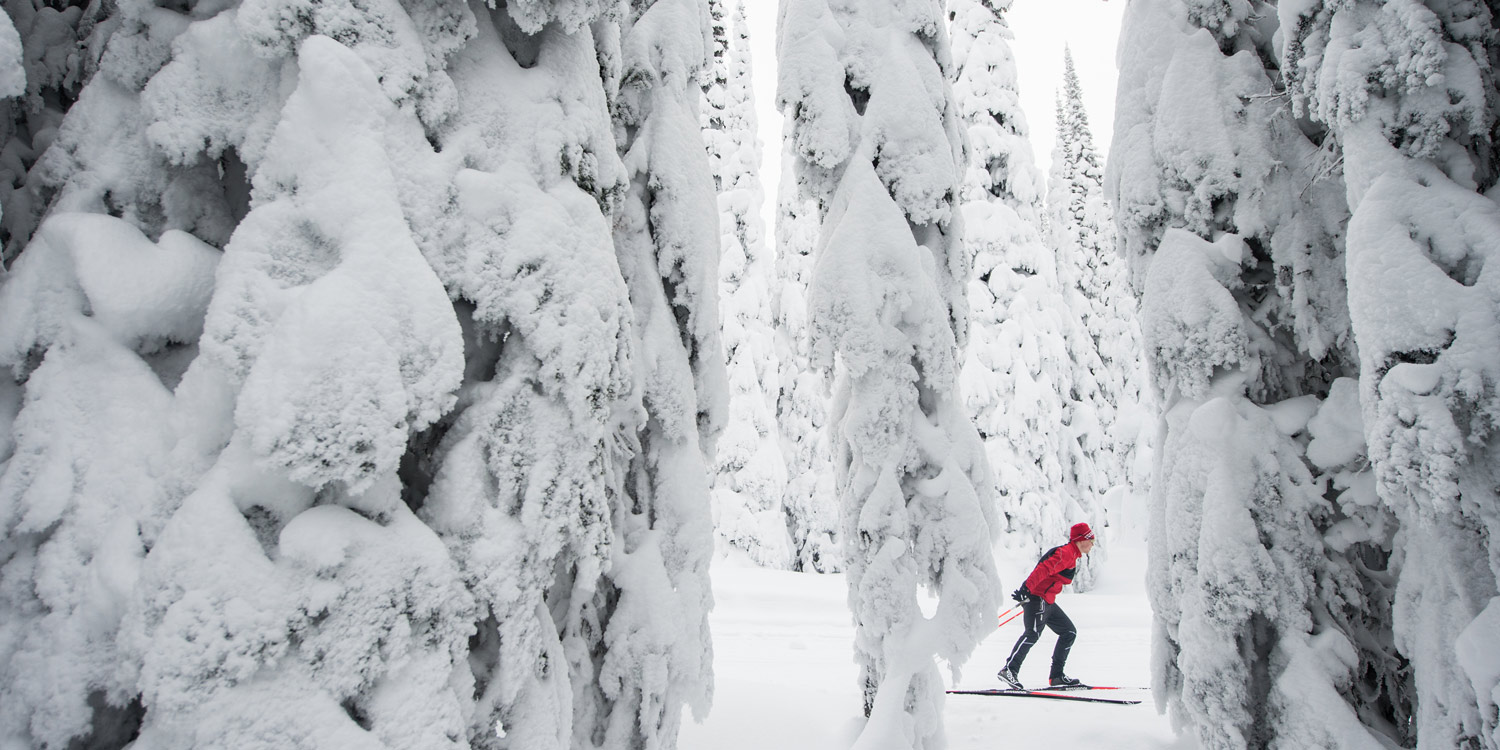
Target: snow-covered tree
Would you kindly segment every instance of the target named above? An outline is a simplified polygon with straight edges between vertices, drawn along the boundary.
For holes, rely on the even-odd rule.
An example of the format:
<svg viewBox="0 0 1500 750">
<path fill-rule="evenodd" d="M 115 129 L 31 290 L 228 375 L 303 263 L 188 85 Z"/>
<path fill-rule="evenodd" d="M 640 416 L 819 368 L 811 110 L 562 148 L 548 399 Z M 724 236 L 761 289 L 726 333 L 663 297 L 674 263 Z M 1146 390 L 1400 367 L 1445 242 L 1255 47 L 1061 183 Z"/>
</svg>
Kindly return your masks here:
<svg viewBox="0 0 1500 750">
<path fill-rule="evenodd" d="M 794 174 L 792 151 L 783 153 L 782 181 L 778 191 L 778 211 L 776 223 L 776 281 L 773 296 L 777 359 L 780 367 L 776 414 L 788 478 L 783 501 L 792 540 L 794 570 L 833 573 L 844 569 L 827 425 L 828 385 L 812 364 L 808 301 L 821 215 L 820 198 Z M 783 128 L 789 134 L 795 124 L 788 121 Z"/>
<path fill-rule="evenodd" d="M 113 5 L 74 2 L 44 3 L 13 0 L 0 3 L 0 110 L 0 231 L 0 258 L 8 266 L 33 234 L 49 201 L 46 191 L 57 187 L 30 171 L 53 140 L 62 121 L 95 69 L 99 50 L 121 20 L 109 17 Z"/>
<path fill-rule="evenodd" d="M 728 423 L 717 445 L 713 492 L 716 535 L 724 544 L 743 551 L 762 566 L 792 568 L 791 539 L 783 499 L 787 481 L 786 463 L 782 455 L 775 403 L 780 374 L 772 316 L 775 262 L 765 241 L 761 213 L 764 197 L 758 175 L 761 157 L 750 77 L 751 55 L 743 0 L 734 3 L 731 23 L 724 23 L 723 0 L 710 0 L 715 36 L 713 78 L 705 89 L 705 137 L 718 188 L 720 233 L 720 310 L 730 386 Z"/>
<path fill-rule="evenodd" d="M 219 253 L 184 232 L 170 230 L 154 243 L 125 221 L 104 215 L 60 214 L 48 220 L 0 288 L 5 374 L 0 380 L 0 564 L 0 726 L 7 740 L 35 747 L 66 747 L 73 738 L 88 737 L 105 744 L 124 744 L 139 725 L 138 688 L 119 668 L 128 658 L 119 645 L 121 613 L 129 604 L 147 546 L 154 541 L 173 498 L 165 460 L 171 450 L 171 392 L 162 380 L 163 366 L 176 358 L 166 352 L 198 337 Z"/>
<path fill-rule="evenodd" d="M 702 142 L 699 111 L 702 78 L 712 43 L 706 8 L 694 0 L 657 0 L 633 5 L 624 13 L 619 79 L 612 105 L 628 182 L 614 224 L 615 246 L 634 312 L 640 408 L 625 422 L 634 451 L 629 463 L 620 467 L 627 482 L 614 510 L 619 541 L 612 553 L 612 572 L 595 601 L 606 651 L 593 686 L 609 711 L 596 716 L 593 731 L 583 721 L 575 725 L 575 746 L 603 735 L 605 747 L 673 746 L 685 703 L 700 717 L 708 710 L 712 684 L 712 655 L 707 618 L 713 600 L 707 572 L 713 549 L 707 466 L 713 443 L 725 421 L 727 394 L 717 301 L 719 230 L 712 177 Z"/>
<path fill-rule="evenodd" d="M 1070 379 L 1066 332 L 1070 326 L 1054 260 L 1039 232 L 1043 185 L 1033 162 L 1025 116 L 1020 107 L 1016 68 L 1009 41 L 1014 38 L 1005 18 L 1011 0 L 950 0 L 954 92 L 970 146 L 969 162 L 960 187 L 965 245 L 974 258 L 968 285 L 970 331 L 962 368 L 962 383 L 968 411 L 979 430 L 994 472 L 1000 509 L 1005 517 L 1005 543 L 1032 556 L 1053 545 L 1072 523 L 1085 519 L 1079 499 L 1064 487 L 1064 417 Z"/>
<path fill-rule="evenodd" d="M 924 748 L 941 746 L 942 683 L 933 656 L 960 665 L 992 625 L 998 586 L 989 547 L 996 518 L 982 446 L 965 410 L 958 384 L 958 351 L 967 325 L 963 299 L 969 266 L 961 241 L 962 221 L 955 206 L 964 160 L 962 124 L 946 77 L 949 51 L 942 3 L 830 3 L 825 0 L 794 0 L 783 6 L 780 20 L 778 105 L 790 120 L 795 176 L 806 185 L 800 195 L 816 197 L 820 225 L 811 295 L 813 361 L 836 376 L 830 417 L 851 607 L 856 624 L 856 655 L 868 721 L 855 747 Z M 937 595 L 935 614 L 924 617 L 917 598 L 922 587 Z"/>
<path fill-rule="evenodd" d="M 27 87 L 26 72 L 24 65 L 24 49 L 20 35 L 8 13 L 0 7 L 0 63 L 3 63 L 3 72 L 0 72 L 0 99 L 11 99 L 25 95 Z"/>
<path fill-rule="evenodd" d="M 1133 484 L 1144 489 L 1145 477 L 1129 475 L 1144 428 L 1141 400 L 1144 371 L 1134 295 L 1129 291 L 1110 213 L 1104 200 L 1102 163 L 1096 151 L 1071 53 L 1065 49 L 1064 77 L 1056 111 L 1057 140 L 1052 154 L 1047 206 L 1049 242 L 1055 253 L 1062 293 L 1070 312 L 1067 345 L 1069 357 L 1064 444 L 1065 485 L 1069 494 L 1077 496 L 1089 521 L 1105 526 L 1103 498 L 1110 491 Z M 1086 589 L 1108 549 L 1107 541 L 1093 554 L 1077 580 Z"/>
<path fill-rule="evenodd" d="M 22 746 L 245 747 L 673 747 L 683 704 L 703 710 L 709 701 L 708 564 L 712 549 L 705 454 L 724 419 L 712 181 L 701 145 L 697 104 L 708 48 L 704 8 L 688 0 L 633 5 L 584 0 L 509 5 L 255 2 L 160 7 L 139 1 L 104 5 L 96 37 L 69 30 L 26 50 L 27 60 L 66 59 L 86 37 L 96 63 L 55 65 L 79 77 L 37 84 L 60 124 L 45 133 L 14 119 L 9 137 L 51 142 L 34 163 L 7 161 L 20 200 L 6 203 L 6 227 L 19 253 L 0 287 L 0 528 L 0 742 Z"/>
<path fill-rule="evenodd" d="M 537 17 L 495 11 L 454 71 L 462 100 L 485 103 L 459 117 L 443 146 L 456 149 L 474 165 L 456 180 L 463 235 L 453 239 L 436 265 L 446 270 L 470 337 L 472 385 L 450 430 L 430 436 L 439 458 L 418 469 L 417 486 L 432 482 L 425 513 L 453 548 L 483 608 L 473 655 L 476 709 L 469 732 L 476 747 L 672 747 L 684 702 L 706 711 L 710 677 L 707 567 L 712 548 L 704 445 L 723 422 L 724 389 L 718 342 L 713 186 L 699 131 L 699 75 L 707 60 L 706 16 L 695 3 L 664 0 L 615 17 L 620 27 L 559 8 Z"/>
<path fill-rule="evenodd" d="M 368 745 L 443 746 L 462 735 L 461 697 L 450 682 L 467 643 L 469 599 L 440 541 L 403 506 L 396 473 L 408 437 L 449 408 L 462 368 L 462 341 L 446 295 L 403 220 L 395 165 L 412 147 L 428 147 L 418 122 L 404 114 L 359 53 L 309 29 L 257 25 L 272 8 L 252 8 L 185 23 L 147 5 L 120 9 L 150 29 L 118 32 L 36 169 L 57 187 L 45 222 L 15 263 L 36 271 L 7 278 L 5 303 L 40 314 L 6 316 L 8 362 L 26 375 L 19 425 L 51 426 L 46 436 L 30 430 L 4 468 L 7 501 L 25 506 L 49 495 L 59 518 L 44 531 L 34 559 L 60 561 L 58 540 L 85 544 L 67 554 L 95 570 L 30 568 L 25 553 L 5 561 L 7 585 L 56 580 L 61 587 L 37 598 L 35 613 L 121 650 L 108 678 L 64 668 L 69 691 L 43 693 L 76 701 L 66 723 L 6 722 L 45 747 L 139 731 L 138 747 L 193 742 L 220 747 L 339 738 Z M 158 390 L 150 399 L 114 396 L 153 415 L 95 450 L 55 424 L 60 415 L 87 420 L 67 391 L 44 387 L 66 367 L 70 351 L 107 350 L 103 336 L 81 344 L 80 332 L 105 322 L 117 345 L 114 364 L 131 388 L 147 395 L 146 373 Z M 440 92 L 419 38 L 409 47 L 374 56 L 392 87 L 402 64 L 411 64 L 407 102 Z M 47 465 L 94 473 L 127 461 L 149 494 L 71 481 Z M 8 656 L 8 668 L 23 669 L 40 656 L 68 665 L 96 657 L 92 649 L 66 649 L 35 642 Z M 235 227 L 244 172 L 223 168 L 232 149 L 254 168 L 254 204 Z M 33 708 L 30 680 L 8 679 L 7 711 Z M 70 610 L 61 592 L 88 593 L 93 584 L 98 603 Z M 376 37 L 381 25 L 367 20 L 350 39 Z M 67 373 L 79 385 L 100 374 L 98 367 Z M 153 34 L 176 35 L 166 55 Z M 105 538 L 92 528 L 102 521 L 114 528 Z M 207 243 L 227 241 L 222 258 Z M 127 288 L 150 305 L 121 296 Z"/>
<path fill-rule="evenodd" d="M 1500 141 L 1500 89 L 1495 62 L 1500 54 L 1494 6 L 1473 0 L 1384 3 L 1362 0 L 1334 5 L 1285 4 L 1278 9 L 1294 110 L 1326 126 L 1329 147 L 1341 156 L 1350 218 L 1347 227 L 1348 301 L 1359 365 L 1360 401 L 1379 497 L 1401 522 L 1391 556 L 1399 562 L 1392 614 L 1396 647 L 1408 661 L 1415 698 L 1415 741 L 1419 747 L 1500 747 L 1500 669 L 1496 669 L 1493 646 L 1500 638 L 1500 453 L 1493 445 L 1500 406 L 1500 312 L 1495 301 L 1500 243 L 1500 215 L 1493 189 L 1500 177 L 1496 156 Z"/>
<path fill-rule="evenodd" d="M 794 554 L 793 569 L 829 573 L 843 571 L 843 556 L 827 424 L 829 392 L 826 381 L 812 364 L 811 330 L 808 319 L 808 300 L 821 215 L 819 197 L 800 181 L 791 165 L 796 156 L 788 150 L 784 155 L 776 227 L 776 284 L 774 294 L 774 324 L 780 370 L 776 412 L 788 477 L 784 501 Z M 794 125 L 788 121 L 783 129 L 789 133 Z"/>
<path fill-rule="evenodd" d="M 1119 106 L 1107 180 L 1135 290 L 1142 294 L 1141 323 L 1153 388 L 1161 409 L 1150 525 L 1149 590 L 1157 620 L 1153 673 L 1158 700 L 1208 748 L 1291 747 L 1383 747 L 1377 733 L 1408 747 L 1413 701 L 1404 657 L 1390 629 L 1391 579 L 1401 565 L 1395 519 L 1378 497 L 1367 457 L 1354 378 L 1366 376 L 1355 353 L 1344 276 L 1347 207 L 1337 159 L 1338 138 L 1319 122 L 1296 117 L 1287 102 L 1288 73 L 1307 63 L 1283 61 L 1281 43 L 1297 36 L 1277 27 L 1277 9 L 1271 3 L 1137 0 L 1128 7 L 1122 41 Z M 1344 174 L 1361 167 L 1345 159 Z"/>
<path fill-rule="evenodd" d="M 468 366 L 458 408 L 437 429 L 418 437 L 404 476 L 423 517 L 445 539 L 480 607 L 469 665 L 475 703 L 466 733 L 474 747 L 572 747 L 578 732 L 593 732 L 609 715 L 611 702 L 596 689 L 607 616 L 595 601 L 613 594 L 607 582 L 625 487 L 632 435 L 619 425 L 620 414 L 640 409 L 633 369 L 637 350 L 629 294 L 613 249 L 609 212 L 616 209 L 628 181 L 616 147 L 596 47 L 619 43 L 607 30 L 597 39 L 582 18 L 533 18 L 490 10 L 452 69 L 459 99 L 469 103 L 442 132 L 441 147 L 468 162 L 448 188 L 453 236 L 441 236 L 430 255 L 452 296 L 465 333 Z"/>
</svg>

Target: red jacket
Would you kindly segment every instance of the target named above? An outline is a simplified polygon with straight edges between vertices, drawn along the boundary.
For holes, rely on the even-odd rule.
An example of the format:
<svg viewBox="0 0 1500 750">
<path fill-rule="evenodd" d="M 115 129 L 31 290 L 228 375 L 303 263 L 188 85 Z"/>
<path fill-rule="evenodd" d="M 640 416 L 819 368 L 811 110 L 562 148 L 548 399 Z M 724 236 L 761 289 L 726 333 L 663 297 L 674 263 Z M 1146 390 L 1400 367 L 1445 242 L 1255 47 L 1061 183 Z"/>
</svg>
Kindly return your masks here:
<svg viewBox="0 0 1500 750">
<path fill-rule="evenodd" d="M 1074 542 L 1069 543 L 1053 548 L 1045 553 L 1035 568 L 1025 581 L 1024 586 L 1032 594 L 1040 597 L 1049 604 L 1055 603 L 1055 598 L 1065 584 L 1071 583 L 1077 561 L 1082 554 Z"/>
</svg>

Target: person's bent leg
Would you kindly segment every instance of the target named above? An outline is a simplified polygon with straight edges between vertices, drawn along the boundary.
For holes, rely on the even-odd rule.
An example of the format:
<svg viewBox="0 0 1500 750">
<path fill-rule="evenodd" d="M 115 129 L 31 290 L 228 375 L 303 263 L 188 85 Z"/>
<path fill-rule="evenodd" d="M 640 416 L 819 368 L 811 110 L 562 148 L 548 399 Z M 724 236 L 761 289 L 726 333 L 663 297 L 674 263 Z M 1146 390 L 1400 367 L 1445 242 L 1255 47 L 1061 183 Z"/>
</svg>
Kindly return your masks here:
<svg viewBox="0 0 1500 750">
<path fill-rule="evenodd" d="M 1033 597 L 1022 604 L 1023 610 L 1023 632 L 1016 642 L 1004 668 L 1010 670 L 1013 674 L 1017 674 L 1029 651 L 1037 641 L 1045 624 L 1045 620 L 1042 603 L 1039 598 Z"/>
<path fill-rule="evenodd" d="M 1070 619 L 1060 607 L 1055 604 L 1047 607 L 1046 616 L 1046 625 L 1059 636 L 1053 653 L 1050 677 L 1055 678 L 1063 676 L 1067 659 L 1072 646 L 1076 638 L 1076 628 Z"/>
</svg>

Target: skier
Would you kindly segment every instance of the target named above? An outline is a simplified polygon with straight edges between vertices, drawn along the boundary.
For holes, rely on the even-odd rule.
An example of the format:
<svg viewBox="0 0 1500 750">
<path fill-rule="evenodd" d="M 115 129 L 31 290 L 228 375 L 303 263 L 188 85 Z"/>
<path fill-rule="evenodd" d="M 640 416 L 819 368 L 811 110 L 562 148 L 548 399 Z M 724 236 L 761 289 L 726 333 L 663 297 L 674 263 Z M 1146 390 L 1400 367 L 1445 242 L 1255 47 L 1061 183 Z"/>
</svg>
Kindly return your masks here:
<svg viewBox="0 0 1500 750">
<path fill-rule="evenodd" d="M 1074 625 L 1054 599 L 1065 584 L 1072 583 L 1079 557 L 1090 552 L 1095 543 L 1094 534 L 1086 522 L 1072 525 L 1069 543 L 1048 550 L 1022 585 L 1011 595 L 1022 605 L 1024 631 L 1016 643 L 1004 667 L 998 674 L 999 679 L 1015 690 L 1025 690 L 1017 675 L 1031 647 L 1036 643 L 1044 625 L 1052 629 L 1058 636 L 1052 659 L 1049 685 L 1055 687 L 1069 687 L 1081 685 L 1080 681 L 1064 675 L 1064 666 L 1076 634 Z"/>
</svg>

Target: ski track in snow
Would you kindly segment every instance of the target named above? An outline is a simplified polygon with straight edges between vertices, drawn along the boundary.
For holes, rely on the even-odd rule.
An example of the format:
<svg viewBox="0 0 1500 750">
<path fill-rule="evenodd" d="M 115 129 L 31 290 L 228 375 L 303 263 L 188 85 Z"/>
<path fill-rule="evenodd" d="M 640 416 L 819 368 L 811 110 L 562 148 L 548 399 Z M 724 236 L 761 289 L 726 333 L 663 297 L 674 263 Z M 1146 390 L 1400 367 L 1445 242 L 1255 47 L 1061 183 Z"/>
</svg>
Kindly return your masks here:
<svg viewBox="0 0 1500 750">
<path fill-rule="evenodd" d="M 716 604 L 710 619 L 714 642 L 715 691 L 712 712 L 699 724 L 686 714 L 677 746 L 683 750 L 837 750 L 851 746 L 862 724 L 844 576 L 799 574 L 740 566 L 719 558 L 712 571 Z M 947 696 L 944 711 L 949 750 L 989 750 L 998 746 L 1033 747 L 1095 747 L 1113 750 L 1196 750 L 1190 737 L 1174 737 L 1168 718 L 1157 714 L 1152 698 L 1142 691 L 1143 704 L 1133 706 L 959 695 Z M 1095 590 L 1085 595 L 1065 593 L 1058 599 L 1080 632 L 1068 662 L 1068 674 L 1097 685 L 1148 686 L 1151 613 L 1144 592 L 1144 548 L 1112 547 Z M 973 690 L 999 686 L 994 676 L 1020 632 L 1019 619 L 990 634 L 966 665 L 959 687 Z M 1046 682 L 1054 638 L 1049 631 L 1031 652 L 1020 674 L 1024 684 L 1038 688 Z M 1011 589 L 1030 568 L 1023 560 L 997 560 L 1004 584 Z"/>
</svg>

